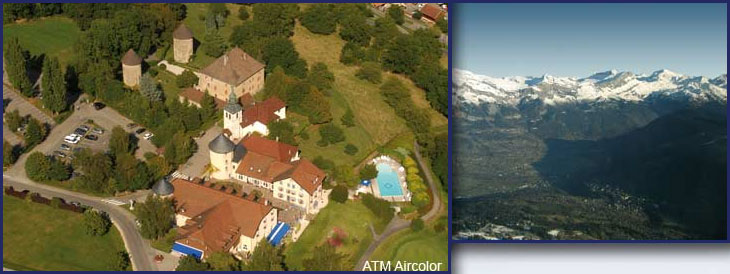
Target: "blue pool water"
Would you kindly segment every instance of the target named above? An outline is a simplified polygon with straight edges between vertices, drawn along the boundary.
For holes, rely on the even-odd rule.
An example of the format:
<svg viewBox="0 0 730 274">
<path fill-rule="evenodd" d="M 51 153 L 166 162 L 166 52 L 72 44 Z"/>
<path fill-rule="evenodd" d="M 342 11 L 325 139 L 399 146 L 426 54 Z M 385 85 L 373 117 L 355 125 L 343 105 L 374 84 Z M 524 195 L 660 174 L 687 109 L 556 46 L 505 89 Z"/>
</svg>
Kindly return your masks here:
<svg viewBox="0 0 730 274">
<path fill-rule="evenodd" d="M 403 195 L 403 191 L 399 182 L 397 173 L 387 164 L 381 163 L 376 166 L 378 173 L 376 178 L 380 193 L 380 195 L 384 197 L 395 196 L 399 196 Z"/>
</svg>

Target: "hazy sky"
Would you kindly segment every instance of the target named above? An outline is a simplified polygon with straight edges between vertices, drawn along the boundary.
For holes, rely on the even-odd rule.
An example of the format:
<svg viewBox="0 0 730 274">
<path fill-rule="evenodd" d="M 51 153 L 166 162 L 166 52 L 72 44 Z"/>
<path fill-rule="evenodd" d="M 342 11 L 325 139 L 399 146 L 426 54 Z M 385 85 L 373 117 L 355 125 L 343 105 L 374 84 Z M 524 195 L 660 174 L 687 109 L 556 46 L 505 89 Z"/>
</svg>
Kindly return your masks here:
<svg viewBox="0 0 730 274">
<path fill-rule="evenodd" d="M 453 45 L 454 67 L 492 76 L 539 76 L 546 73 L 557 76 L 587 76 L 595 72 L 614 69 L 631 71 L 637 73 L 647 73 L 660 69 L 666 69 L 689 75 L 714 77 L 727 72 L 727 4 L 526 4 L 454 4 L 453 25 Z"/>
</svg>

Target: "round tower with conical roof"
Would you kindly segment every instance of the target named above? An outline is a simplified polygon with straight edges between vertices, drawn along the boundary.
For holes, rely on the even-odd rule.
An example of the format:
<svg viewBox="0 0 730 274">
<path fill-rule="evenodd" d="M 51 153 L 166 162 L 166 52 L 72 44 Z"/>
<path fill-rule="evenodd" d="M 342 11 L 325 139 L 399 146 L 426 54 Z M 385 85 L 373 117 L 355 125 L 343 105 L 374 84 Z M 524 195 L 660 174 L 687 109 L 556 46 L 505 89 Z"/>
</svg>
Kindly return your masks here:
<svg viewBox="0 0 730 274">
<path fill-rule="evenodd" d="M 226 180 L 230 178 L 230 172 L 232 172 L 232 163 L 235 146 L 234 143 L 222 134 L 220 134 L 207 145 L 210 151 L 210 164 L 215 169 L 211 176 L 213 178 L 220 180 Z"/>
<path fill-rule="evenodd" d="M 168 197 L 168 196 L 173 194 L 174 190 L 174 186 L 170 183 L 167 177 L 163 177 L 154 184 L 151 189 L 154 194 L 161 197 Z"/>
<path fill-rule="evenodd" d="M 133 49 L 129 49 L 123 57 L 121 61 L 122 65 L 123 80 L 124 84 L 130 87 L 134 87 L 138 85 L 141 77 L 142 71 L 142 58 L 136 54 L 136 53 Z"/>
<path fill-rule="evenodd" d="M 174 58 L 175 62 L 182 63 L 188 63 L 193 53 L 193 34 L 191 30 L 184 24 L 180 24 L 173 33 L 173 42 Z"/>
</svg>

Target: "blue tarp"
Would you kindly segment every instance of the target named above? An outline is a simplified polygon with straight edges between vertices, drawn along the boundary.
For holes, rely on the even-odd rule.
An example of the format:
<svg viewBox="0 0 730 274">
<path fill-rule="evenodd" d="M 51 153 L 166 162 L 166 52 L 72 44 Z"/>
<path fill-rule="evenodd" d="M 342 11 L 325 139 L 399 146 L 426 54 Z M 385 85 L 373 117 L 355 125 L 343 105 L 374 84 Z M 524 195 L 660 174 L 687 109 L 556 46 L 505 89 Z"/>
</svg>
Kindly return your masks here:
<svg viewBox="0 0 730 274">
<path fill-rule="evenodd" d="M 369 186 L 371 184 L 370 180 L 362 180 L 360 184 L 364 186 Z"/>
<path fill-rule="evenodd" d="M 176 251 L 182 253 L 182 254 L 191 255 L 201 260 L 203 253 L 202 251 L 192 247 L 182 244 L 175 242 L 172 248 L 173 251 Z"/>
<path fill-rule="evenodd" d="M 290 227 L 287 223 L 279 222 L 273 229 L 269 236 L 267 238 L 268 241 L 274 246 L 278 245 L 288 232 Z"/>
</svg>

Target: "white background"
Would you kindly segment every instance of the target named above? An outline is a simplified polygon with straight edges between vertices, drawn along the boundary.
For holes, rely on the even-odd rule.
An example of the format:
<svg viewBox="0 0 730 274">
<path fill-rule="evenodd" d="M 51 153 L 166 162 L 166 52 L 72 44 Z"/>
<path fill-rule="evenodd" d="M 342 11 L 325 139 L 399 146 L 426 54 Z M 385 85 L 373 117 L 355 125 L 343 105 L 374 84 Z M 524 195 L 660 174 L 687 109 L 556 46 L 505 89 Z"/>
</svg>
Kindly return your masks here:
<svg viewBox="0 0 730 274">
<path fill-rule="evenodd" d="M 730 274 L 730 245 L 726 244 L 536 244 L 452 244 L 452 273 L 457 274 L 572 274 L 627 274 L 631 273 L 646 274 L 706 274 Z"/>
</svg>

